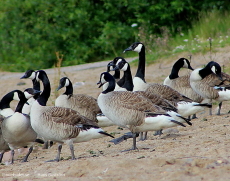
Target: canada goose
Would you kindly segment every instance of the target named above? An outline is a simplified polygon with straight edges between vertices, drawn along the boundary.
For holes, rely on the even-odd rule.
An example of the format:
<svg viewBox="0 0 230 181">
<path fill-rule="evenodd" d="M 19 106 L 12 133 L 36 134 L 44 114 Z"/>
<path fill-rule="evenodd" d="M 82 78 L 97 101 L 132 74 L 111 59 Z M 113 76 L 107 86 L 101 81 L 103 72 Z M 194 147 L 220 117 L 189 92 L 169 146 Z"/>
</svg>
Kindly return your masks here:
<svg viewBox="0 0 230 181">
<path fill-rule="evenodd" d="M 23 79 L 31 79 L 33 83 L 33 88 L 36 90 L 40 90 L 40 82 L 38 81 L 36 81 L 36 72 L 33 70 L 29 70 L 27 71 L 26 71 L 24 75 L 20 78 Z M 31 107 L 32 105 L 35 101 L 39 95 L 38 94 L 30 98 L 27 102 L 29 104 L 25 104 L 23 107 L 22 112 L 29 115 L 30 113 Z M 50 148 L 53 144 L 53 142 L 52 141 L 48 142 L 50 141 L 45 141 L 43 148 L 44 149 L 48 149 L 50 144 Z"/>
<path fill-rule="evenodd" d="M 30 115 L 31 117 L 31 124 L 33 129 L 41 136 L 46 140 L 51 140 L 59 143 L 58 148 L 58 153 L 56 159 L 50 161 L 60 161 L 60 155 L 63 143 L 68 144 L 71 152 L 72 159 L 75 159 L 73 143 L 83 142 L 107 136 L 114 137 L 106 133 L 93 121 L 81 115 L 76 111 L 69 108 L 60 107 L 52 106 L 46 106 L 48 100 L 50 96 L 51 89 L 50 82 L 46 73 L 43 69 L 36 72 L 36 81 L 42 81 L 44 89 L 32 106 Z"/>
<path fill-rule="evenodd" d="M 23 92 L 19 90 L 14 91 L 14 94 L 18 94 L 17 95 L 19 99 L 19 102 L 15 110 L 14 114 L 4 119 L 1 125 L 2 133 L 2 135 L 5 141 L 9 146 L 11 150 L 12 158 L 11 162 L 13 165 L 14 159 L 14 150 L 20 148 L 27 146 L 31 146 L 26 156 L 24 157 L 23 162 L 26 162 L 29 156 L 33 149 L 33 145 L 37 137 L 37 133 L 33 130 L 30 123 L 30 119 L 28 115 L 22 113 L 22 109 L 24 104 L 26 103 L 27 99 L 41 92 L 36 90 L 29 88 Z"/>
<path fill-rule="evenodd" d="M 203 97 L 201 96 L 192 89 L 190 85 L 190 74 L 179 77 L 178 73 L 181 68 L 187 68 L 191 70 L 195 70 L 191 67 L 189 60 L 185 58 L 179 58 L 174 64 L 171 71 L 170 75 L 165 79 L 163 84 L 168 86 L 172 88 L 189 98 L 195 102 L 201 103 L 203 101 Z M 196 116 L 194 113 L 193 118 L 196 118 Z"/>
<path fill-rule="evenodd" d="M 77 111 L 82 115 L 96 122 L 98 122 L 96 118 L 96 115 L 100 113 L 101 113 L 101 111 L 97 103 L 97 99 L 96 99 L 91 96 L 83 94 L 73 94 L 73 88 L 72 83 L 68 77 L 64 77 L 60 79 L 58 88 L 56 89 L 59 90 L 64 87 L 66 87 L 66 91 L 55 100 L 55 106 L 70 108 Z"/>
<path fill-rule="evenodd" d="M 163 109 L 171 116 L 176 120 L 183 123 L 187 123 L 190 125 L 192 125 L 188 120 L 177 113 L 177 108 L 168 101 L 167 100 L 160 97 L 159 95 L 155 94 L 151 94 L 147 92 L 143 91 L 133 91 L 136 93 L 148 99 L 154 104 L 162 108 Z M 131 91 L 133 90 L 133 84 L 131 71 L 129 63 L 123 58 L 121 58 L 117 61 L 115 69 L 120 69 L 118 70 L 124 71 L 124 77 L 125 81 L 123 87 L 122 87 L 124 90 Z M 141 135 L 140 140 L 144 140 L 147 139 L 147 134 L 146 132 L 144 138 L 142 132 Z"/>
<path fill-rule="evenodd" d="M 61 77 L 57 90 L 59 90 L 64 87 L 66 87 L 66 91 L 55 100 L 55 106 L 70 108 L 77 111 L 78 112 L 82 115 L 88 118 L 97 123 L 99 127 L 106 127 L 114 125 L 111 121 L 106 118 L 105 117 L 101 112 L 101 111 L 97 103 L 97 99 L 96 99 L 91 96 L 83 94 L 73 94 L 73 88 L 72 83 L 69 78 L 65 77 L 63 77 L 62 79 Z"/>
<path fill-rule="evenodd" d="M 100 79 L 98 83 L 100 88 L 104 83 L 109 82 L 107 89 L 102 92 L 98 97 L 98 104 L 102 111 L 105 115 L 107 117 L 112 121 L 119 126 L 125 127 L 129 129 L 133 134 L 133 145 L 132 149 L 137 149 L 136 144 L 136 134 L 140 132 L 159 130 L 165 128 L 173 127 L 178 125 L 185 126 L 184 124 L 177 121 L 169 115 L 162 109 L 158 106 L 154 105 L 147 99 L 133 92 L 127 91 L 114 91 L 115 85 L 115 81 L 112 75 L 111 76 L 108 72 L 104 72 L 100 75 Z"/>
<path fill-rule="evenodd" d="M 184 117 L 195 114 L 205 109 L 205 107 L 211 107 L 211 105 L 209 104 L 200 104 L 196 102 L 193 102 L 192 100 L 185 96 L 179 93 L 179 92 L 168 86 L 155 83 L 149 84 L 145 82 L 145 48 L 144 44 L 138 42 L 134 42 L 131 46 L 124 50 L 124 52 L 129 51 L 134 51 L 139 53 L 139 62 L 137 71 L 135 76 L 133 79 L 134 87 L 134 91 L 144 91 L 148 92 L 152 94 L 156 94 L 167 100 L 171 101 L 177 107 L 178 111 L 178 113 Z"/>
<path fill-rule="evenodd" d="M 185 58 L 180 58 L 180 59 L 176 61 L 172 68 L 171 73 L 164 81 L 164 85 L 167 85 L 172 88 L 176 90 L 187 97 L 191 99 L 195 102 L 199 102 L 198 103 L 202 102 L 203 98 L 203 97 L 198 94 L 191 88 L 189 78 L 190 80 L 190 74 L 179 77 L 178 73 L 179 73 L 180 68 L 187 68 L 191 70 L 194 70 L 191 66 L 189 61 Z"/>
<path fill-rule="evenodd" d="M 112 61 L 108 63 L 107 68 L 107 72 L 114 71 L 115 71 L 114 75 L 113 76 L 115 79 L 116 83 L 114 91 L 122 91 L 123 89 L 121 88 L 123 85 L 125 81 L 124 76 L 124 74 L 121 79 L 120 77 L 120 71 L 118 69 L 114 69 L 118 60 L 122 58 L 123 57 L 115 57 Z M 105 90 L 107 88 L 107 84 L 109 83 L 104 84 L 102 87 L 104 88 L 101 90 Z M 119 73 L 119 79 L 118 76 L 118 71 Z"/>
<path fill-rule="evenodd" d="M 2 161 L 3 156 L 6 151 L 10 151 L 9 145 L 7 143 L 4 139 L 2 135 L 1 125 L 4 119 L 4 118 L 1 114 L 0 119 L 0 164 Z"/>
<path fill-rule="evenodd" d="M 225 83 L 229 83 L 229 82 L 223 79 L 222 75 L 226 76 L 221 72 L 221 68 L 219 64 L 217 62 L 211 61 L 204 68 L 200 68 L 196 69 L 191 73 L 190 78 L 190 84 L 193 89 L 194 90 L 199 94 L 206 99 L 220 101 L 218 102 L 226 101 L 230 100 L 230 90 L 228 90 L 228 89 L 230 85 L 224 85 Z M 220 114 L 220 109 L 219 109 L 217 114 Z"/>
<path fill-rule="evenodd" d="M 40 83 L 35 81 L 36 74 L 34 70 L 29 70 L 27 71 L 26 71 L 24 75 L 20 78 L 23 79 L 30 78 L 32 80 L 33 84 L 33 88 L 36 90 L 40 91 Z M 35 101 L 39 94 L 38 94 L 34 96 L 29 99 L 28 98 L 27 104 L 24 105 L 22 111 L 22 113 L 29 115 L 30 114 L 30 110 L 33 103 Z"/>
</svg>

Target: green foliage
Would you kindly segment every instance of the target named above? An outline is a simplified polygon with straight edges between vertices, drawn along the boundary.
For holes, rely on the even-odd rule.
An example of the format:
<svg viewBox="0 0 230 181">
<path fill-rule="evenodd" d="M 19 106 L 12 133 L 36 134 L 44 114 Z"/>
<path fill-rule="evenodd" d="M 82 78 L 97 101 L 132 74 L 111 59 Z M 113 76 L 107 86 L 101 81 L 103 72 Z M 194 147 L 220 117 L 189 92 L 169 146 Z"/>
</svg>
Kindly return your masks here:
<svg viewBox="0 0 230 181">
<path fill-rule="evenodd" d="M 0 2 L 0 61 L 2 70 L 11 71 L 24 71 L 28 69 L 40 69 L 49 68 L 55 65 L 56 61 L 55 51 L 65 55 L 62 66 L 67 66 L 102 60 L 108 58 L 113 58 L 116 56 L 122 56 L 122 50 L 135 41 L 141 41 L 147 44 L 150 50 L 160 47 L 160 51 L 167 52 L 172 48 L 168 43 L 170 42 L 172 37 L 176 36 L 182 30 L 186 32 L 190 29 L 194 20 L 199 20 L 200 12 L 204 11 L 219 10 L 223 12 L 228 11 L 230 7 L 230 2 L 226 0 L 214 1 L 216 0 L 202 0 L 198 1 L 190 0 L 168 0 L 154 1 L 144 0 L 140 1 L 136 0 L 118 0 L 114 1 L 108 0 L 98 0 L 94 1 L 90 0 L 51 0 L 47 1 L 29 0 L 8 0 Z M 213 29 L 213 21 L 210 21 L 210 28 Z M 217 31 L 213 34 L 217 35 L 219 31 Z M 151 43 L 156 40 L 156 43 Z"/>
</svg>

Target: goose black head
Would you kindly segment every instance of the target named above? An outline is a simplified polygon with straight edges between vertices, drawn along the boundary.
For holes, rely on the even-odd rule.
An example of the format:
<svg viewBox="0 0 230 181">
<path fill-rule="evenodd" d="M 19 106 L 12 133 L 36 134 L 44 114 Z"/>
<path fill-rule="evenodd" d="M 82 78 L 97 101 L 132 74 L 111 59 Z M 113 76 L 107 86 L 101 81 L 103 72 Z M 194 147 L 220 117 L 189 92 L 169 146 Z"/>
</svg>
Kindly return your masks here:
<svg viewBox="0 0 230 181">
<path fill-rule="evenodd" d="M 223 80 L 221 73 L 221 67 L 217 62 L 211 61 L 206 65 L 206 68 L 209 68 L 213 73 L 217 75 L 220 80 Z"/>
<path fill-rule="evenodd" d="M 117 62 L 116 65 L 115 70 L 119 70 L 126 71 L 128 67 L 128 63 L 125 59 L 121 57 Z"/>
<path fill-rule="evenodd" d="M 28 99 L 41 93 L 41 91 L 33 89 L 34 88 L 28 88 L 24 90 L 24 95 L 26 99 Z"/>
<path fill-rule="evenodd" d="M 30 78 L 28 79 L 34 80 L 36 76 L 36 72 L 33 70 L 29 70 L 25 72 L 25 74 L 19 79 L 25 79 Z"/>
<path fill-rule="evenodd" d="M 191 70 L 195 70 L 191 67 L 189 60 L 186 58 L 180 58 L 180 60 L 179 58 L 175 64 L 176 66 L 176 63 L 178 67 L 181 67 L 186 68 Z"/>
<path fill-rule="evenodd" d="M 58 89 L 57 87 L 57 91 L 64 87 L 68 87 L 66 86 L 70 85 L 70 81 L 68 77 L 64 77 L 60 79 Z"/>
<path fill-rule="evenodd" d="M 99 84 L 99 87 L 97 88 L 99 88 L 105 84 L 107 82 L 111 82 L 109 81 L 114 80 L 115 83 L 115 80 L 111 74 L 107 72 L 103 72 L 102 74 L 101 72 L 100 79 L 97 83 L 98 86 Z"/>
<path fill-rule="evenodd" d="M 143 48 L 144 48 L 144 44 L 143 44 L 139 42 L 137 42 L 133 43 L 130 47 L 126 48 L 123 52 L 124 53 L 127 51 L 134 51 L 140 53 Z"/>
</svg>

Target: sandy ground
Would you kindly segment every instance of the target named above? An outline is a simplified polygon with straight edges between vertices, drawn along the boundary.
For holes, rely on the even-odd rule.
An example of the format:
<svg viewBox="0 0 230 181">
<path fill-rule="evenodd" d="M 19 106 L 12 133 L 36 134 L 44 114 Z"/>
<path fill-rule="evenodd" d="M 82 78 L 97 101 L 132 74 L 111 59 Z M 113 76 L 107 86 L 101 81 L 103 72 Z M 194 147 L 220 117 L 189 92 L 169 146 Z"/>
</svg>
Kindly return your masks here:
<svg viewBox="0 0 230 181">
<path fill-rule="evenodd" d="M 208 116 L 208 110 L 198 114 L 198 119 L 192 121 L 193 125 L 185 127 L 178 127 L 166 130 L 162 136 L 154 136 L 153 132 L 149 132 L 148 140 L 144 141 L 137 141 L 138 151 L 120 152 L 132 146 L 132 139 L 125 141 L 118 145 L 109 142 L 110 138 L 108 137 L 83 143 L 75 144 L 75 154 L 78 159 L 73 161 L 69 159 L 70 153 L 69 148 L 64 144 L 62 154 L 63 160 L 59 162 L 44 162 L 55 158 L 57 151 L 57 144 L 46 150 L 42 149 L 42 145 L 35 145 L 35 148 L 29 158 L 29 162 L 25 163 L 21 163 L 22 158 L 27 152 L 17 153 L 14 165 L 8 165 L 9 153 L 5 155 L 3 162 L 5 164 L 0 165 L 0 180 L 104 180 L 189 180 L 197 181 L 204 180 L 230 180 L 230 146 L 229 142 L 230 136 L 230 116 L 228 113 L 230 109 L 229 102 L 224 102 L 221 116 Z M 103 65 L 91 66 L 93 65 L 75 66 L 61 69 L 61 73 L 60 77 L 67 76 L 70 78 L 75 86 L 74 93 L 84 93 L 92 96 L 97 97 L 101 90 L 97 88 L 96 82 L 99 80 L 100 73 L 106 70 L 104 61 Z M 146 81 L 161 83 L 169 73 L 174 62 L 181 57 L 187 57 L 187 54 L 179 54 L 160 60 L 153 64 L 146 67 Z M 18 79 L 25 73 L 18 73 L 0 72 L 1 85 L 0 94 L 2 96 L 12 90 L 17 89 L 23 90 L 32 86 L 31 80 L 22 80 Z M 230 47 L 218 50 L 213 56 L 214 60 L 218 62 L 226 67 L 230 67 Z M 57 87 L 59 76 L 56 70 L 50 68 L 47 72 L 52 84 L 52 95 L 49 101 L 49 105 L 53 105 L 57 92 L 54 91 Z M 209 55 L 198 54 L 193 56 L 191 65 L 195 68 L 200 67 L 207 63 L 210 59 Z M 113 133 L 117 138 L 129 130 L 120 130 L 117 126 L 103 128 L 109 133 Z M 188 70 L 182 70 L 181 75 L 188 73 Z M 136 67 L 132 66 L 133 75 L 136 71 Z M 215 113 L 217 104 L 214 104 L 213 112 Z M 11 105 L 15 106 L 16 102 Z"/>
</svg>

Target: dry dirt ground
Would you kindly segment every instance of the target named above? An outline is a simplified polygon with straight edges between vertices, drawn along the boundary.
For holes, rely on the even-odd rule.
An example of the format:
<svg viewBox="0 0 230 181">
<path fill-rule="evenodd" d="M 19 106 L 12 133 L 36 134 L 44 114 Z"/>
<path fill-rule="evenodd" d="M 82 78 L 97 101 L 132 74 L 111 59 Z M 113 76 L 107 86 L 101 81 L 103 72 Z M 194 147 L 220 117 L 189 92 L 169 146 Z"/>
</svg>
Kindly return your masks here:
<svg viewBox="0 0 230 181">
<path fill-rule="evenodd" d="M 64 144 L 62 154 L 63 160 L 59 162 L 44 162 L 55 158 L 57 151 L 57 144 L 46 150 L 42 149 L 42 145 L 36 145 L 27 163 L 21 163 L 21 159 L 25 155 L 25 151 L 17 154 L 15 163 L 11 165 L 8 164 L 9 153 L 4 156 L 4 164 L 0 165 L 0 180 L 75 180 L 168 180 L 192 180 L 196 181 L 203 180 L 230 180 L 230 116 L 228 113 L 230 109 L 230 102 L 224 102 L 221 115 L 208 116 L 208 110 L 197 115 L 198 119 L 192 121 L 193 125 L 185 127 L 178 127 L 166 130 L 162 136 L 154 136 L 153 132 L 149 132 L 148 140 L 144 141 L 137 141 L 138 151 L 120 152 L 132 146 L 132 140 L 130 139 L 117 145 L 109 142 L 110 138 L 108 137 L 83 143 L 75 144 L 75 153 L 78 159 L 73 161 L 69 159 L 70 153 L 69 148 Z M 101 90 L 97 87 L 96 83 L 99 79 L 100 73 L 106 70 L 105 66 L 107 62 L 102 63 L 104 64 L 75 66 L 61 69 L 61 77 L 68 76 L 75 85 L 74 93 L 84 93 L 92 96 L 97 97 Z M 164 79 L 169 73 L 174 62 L 181 57 L 187 57 L 187 54 L 179 54 L 160 60 L 153 64 L 146 67 L 146 81 L 162 83 Z M 25 73 L 18 73 L 0 72 L 1 85 L 0 94 L 2 96 L 12 90 L 17 89 L 23 90 L 32 86 L 31 80 L 22 80 L 18 79 Z M 226 67 L 230 67 L 230 47 L 218 50 L 213 56 L 213 59 Z M 52 95 L 49 101 L 49 105 L 53 104 L 55 99 L 58 77 L 57 70 L 49 69 L 47 72 L 52 84 Z M 200 67 L 207 63 L 210 59 L 209 55 L 196 54 L 192 58 L 192 66 L 195 68 Z M 119 130 L 117 126 L 103 128 L 109 133 L 114 133 L 116 138 L 129 130 Z M 136 73 L 136 67 L 132 65 L 132 73 Z M 188 73 L 188 70 L 183 70 L 180 75 Z M 213 110 L 215 114 L 217 104 L 215 104 Z M 15 106 L 16 102 L 11 105 Z M 80 85 L 82 81 L 84 85 Z"/>
</svg>

